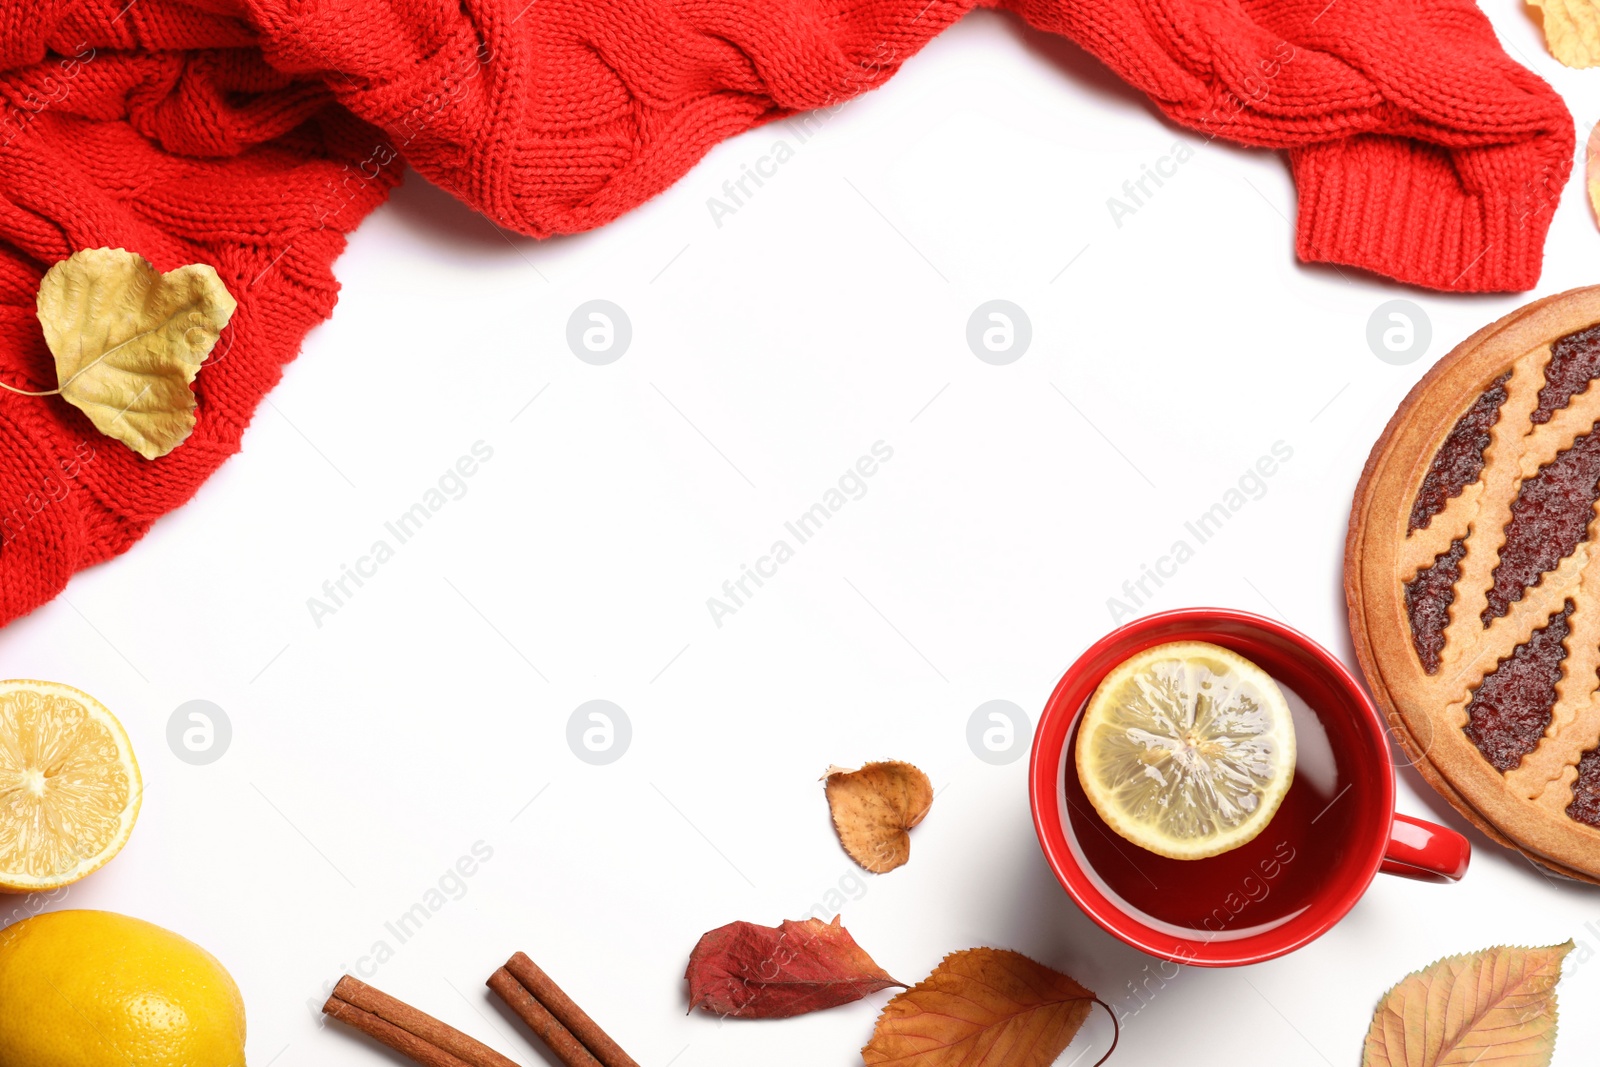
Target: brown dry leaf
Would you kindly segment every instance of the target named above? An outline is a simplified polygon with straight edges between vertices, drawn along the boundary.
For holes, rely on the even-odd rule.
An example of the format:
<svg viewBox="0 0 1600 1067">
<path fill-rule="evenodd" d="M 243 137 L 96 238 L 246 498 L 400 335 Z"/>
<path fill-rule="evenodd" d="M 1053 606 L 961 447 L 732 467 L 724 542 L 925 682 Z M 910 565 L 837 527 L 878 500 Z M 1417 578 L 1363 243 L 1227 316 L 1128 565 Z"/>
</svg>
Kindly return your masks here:
<svg viewBox="0 0 1600 1067">
<path fill-rule="evenodd" d="M 1600 65 L 1600 8 L 1594 0 L 1526 0 L 1531 7 L 1541 9 L 1543 28 L 1548 49 L 1557 60 L 1568 67 L 1581 69 Z"/>
<path fill-rule="evenodd" d="M 1069 977 L 1013 951 L 979 948 L 950 954 L 927 979 L 892 999 L 879 1018 L 874 1035 L 861 1054 L 866 1065 L 894 1065 L 898 1067 L 958 1067 L 970 1064 L 1004 1063 L 1005 1067 L 1044 1067 L 1055 1062 L 1080 1029 L 1095 1003 L 1101 1003 L 1096 995 Z"/>
<path fill-rule="evenodd" d="M 934 794 L 927 775 L 907 762 L 872 762 L 855 771 L 830 766 L 825 778 L 825 789 L 836 831 L 845 850 L 864 870 L 882 874 L 906 864 L 910 854 L 909 830 L 921 822 L 931 806 Z"/>
<path fill-rule="evenodd" d="M 182 443 L 194 428 L 196 402 L 190 385 L 237 306 L 212 266 L 193 263 L 162 274 L 141 256 L 119 249 L 81 250 L 51 267 L 40 283 L 36 310 L 56 365 L 60 395 L 85 413 L 99 431 L 123 442 L 147 459 L 157 459 Z"/>
<path fill-rule="evenodd" d="M 1446 958 L 1408 976 L 1388 993 L 1376 1011 L 1365 1042 L 1362 1067 L 1440 1067 L 1447 1064 L 1491 1063 L 1498 1067 L 1548 1067 L 1556 1035 L 1557 1011 L 1556 986 L 1564 958 L 1574 947 L 1570 940 L 1564 944 L 1541 948 L 1501 947 Z"/>
</svg>

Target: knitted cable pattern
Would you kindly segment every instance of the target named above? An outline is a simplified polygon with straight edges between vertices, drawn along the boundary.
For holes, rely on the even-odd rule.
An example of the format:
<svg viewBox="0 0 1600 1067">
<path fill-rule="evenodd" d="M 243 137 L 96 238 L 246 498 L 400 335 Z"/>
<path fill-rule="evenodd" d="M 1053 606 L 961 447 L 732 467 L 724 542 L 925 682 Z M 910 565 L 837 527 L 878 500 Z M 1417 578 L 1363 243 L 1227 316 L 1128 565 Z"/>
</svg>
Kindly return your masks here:
<svg viewBox="0 0 1600 1067">
<path fill-rule="evenodd" d="M 77 570 L 127 550 L 159 516 L 187 501 L 239 444 L 245 425 L 311 327 L 331 313 L 338 289 L 331 267 L 351 229 L 387 196 L 405 163 L 507 228 L 539 237 L 601 226 L 674 183 L 717 142 L 771 119 L 837 104 L 881 84 L 935 35 L 975 5 L 969 0 L 0 0 L 0 378 L 21 388 L 52 388 L 54 370 L 33 310 L 42 271 L 80 247 L 129 247 L 165 271 L 191 261 L 213 264 L 240 306 L 197 384 L 200 424 L 184 446 L 152 463 L 104 437 L 60 399 L 0 395 L 0 624 L 49 601 Z M 1034 26 L 1078 41 L 1182 125 L 1233 141 L 1286 150 L 1300 196 L 1296 244 L 1301 259 L 1350 264 L 1418 285 L 1457 291 L 1524 290 L 1537 283 L 1545 234 L 1573 158 L 1573 125 L 1555 92 L 1503 54 L 1484 15 L 1464 0 L 1000 0 Z"/>
</svg>

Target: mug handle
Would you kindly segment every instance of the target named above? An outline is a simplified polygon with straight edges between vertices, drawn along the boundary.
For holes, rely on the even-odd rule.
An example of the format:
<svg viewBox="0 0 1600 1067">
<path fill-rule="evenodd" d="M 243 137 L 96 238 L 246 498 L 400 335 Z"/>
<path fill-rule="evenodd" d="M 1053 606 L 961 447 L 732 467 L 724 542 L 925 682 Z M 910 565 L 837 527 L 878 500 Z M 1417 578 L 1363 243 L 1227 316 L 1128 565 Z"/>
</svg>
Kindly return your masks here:
<svg viewBox="0 0 1600 1067">
<path fill-rule="evenodd" d="M 1391 826 L 1389 840 L 1380 871 L 1416 880 L 1447 884 L 1456 882 L 1466 873 L 1471 857 L 1471 845 L 1464 836 L 1451 829 L 1395 812 Z"/>
</svg>

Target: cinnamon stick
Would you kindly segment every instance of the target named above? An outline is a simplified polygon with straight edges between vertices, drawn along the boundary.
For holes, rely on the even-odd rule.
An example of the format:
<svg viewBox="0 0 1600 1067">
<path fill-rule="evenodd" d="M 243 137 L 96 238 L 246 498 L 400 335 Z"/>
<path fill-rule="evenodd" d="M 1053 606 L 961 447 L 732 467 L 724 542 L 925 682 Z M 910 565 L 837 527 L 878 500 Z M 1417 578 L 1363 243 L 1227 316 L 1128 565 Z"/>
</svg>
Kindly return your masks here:
<svg viewBox="0 0 1600 1067">
<path fill-rule="evenodd" d="M 365 1033 L 424 1067 L 517 1067 L 513 1061 L 449 1025 L 347 975 L 341 978 L 323 1009 L 328 1016 Z"/>
<path fill-rule="evenodd" d="M 600 1061 L 560 1022 L 513 977 L 503 966 L 496 970 L 486 984 L 551 1050 L 566 1067 L 603 1067 Z"/>
<path fill-rule="evenodd" d="M 603 1067 L 640 1067 L 637 1063 L 541 969 L 525 954 L 518 952 L 511 957 L 503 968 L 527 994 L 587 1049 Z M 495 989 L 504 999 L 506 995 Z"/>
</svg>

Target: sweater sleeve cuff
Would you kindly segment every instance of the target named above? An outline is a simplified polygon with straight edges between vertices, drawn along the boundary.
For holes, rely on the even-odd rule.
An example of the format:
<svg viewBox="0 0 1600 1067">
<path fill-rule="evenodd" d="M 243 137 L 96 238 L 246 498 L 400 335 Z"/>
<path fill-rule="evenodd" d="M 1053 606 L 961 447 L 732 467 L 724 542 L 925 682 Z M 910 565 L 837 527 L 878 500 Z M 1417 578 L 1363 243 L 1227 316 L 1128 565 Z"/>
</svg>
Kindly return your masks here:
<svg viewBox="0 0 1600 1067">
<path fill-rule="evenodd" d="M 1522 291 L 1535 287 L 1540 274 L 1545 236 L 1571 166 L 1569 127 L 1565 147 L 1545 142 L 1450 149 L 1396 136 L 1367 134 L 1291 149 L 1288 155 L 1299 196 L 1296 247 L 1301 260 L 1351 265 L 1428 288 L 1459 292 Z"/>
</svg>

